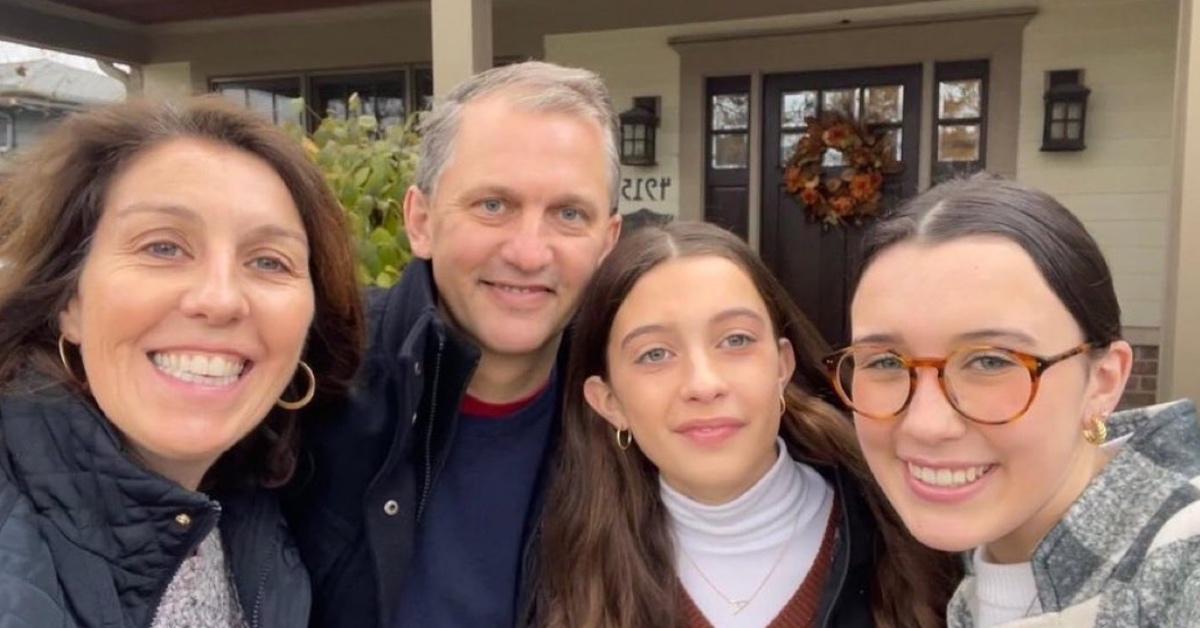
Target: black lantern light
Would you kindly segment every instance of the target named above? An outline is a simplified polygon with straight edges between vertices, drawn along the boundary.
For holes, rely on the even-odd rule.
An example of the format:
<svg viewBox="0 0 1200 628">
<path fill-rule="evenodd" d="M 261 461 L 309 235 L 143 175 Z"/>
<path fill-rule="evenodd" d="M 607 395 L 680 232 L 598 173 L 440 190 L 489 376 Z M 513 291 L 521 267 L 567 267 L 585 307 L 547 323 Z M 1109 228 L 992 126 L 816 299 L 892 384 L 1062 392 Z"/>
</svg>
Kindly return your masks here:
<svg viewBox="0 0 1200 628">
<path fill-rule="evenodd" d="M 1087 101 L 1091 90 L 1082 85 L 1082 70 L 1062 70 L 1048 72 L 1048 88 L 1045 94 L 1045 109 L 1042 151 L 1081 151 L 1086 147 L 1084 142 L 1087 107 Z"/>
<path fill-rule="evenodd" d="M 652 166 L 656 164 L 656 132 L 659 122 L 658 112 L 659 108 L 659 97 L 635 97 L 632 108 L 619 115 L 621 130 L 620 161 L 622 165 Z"/>
</svg>

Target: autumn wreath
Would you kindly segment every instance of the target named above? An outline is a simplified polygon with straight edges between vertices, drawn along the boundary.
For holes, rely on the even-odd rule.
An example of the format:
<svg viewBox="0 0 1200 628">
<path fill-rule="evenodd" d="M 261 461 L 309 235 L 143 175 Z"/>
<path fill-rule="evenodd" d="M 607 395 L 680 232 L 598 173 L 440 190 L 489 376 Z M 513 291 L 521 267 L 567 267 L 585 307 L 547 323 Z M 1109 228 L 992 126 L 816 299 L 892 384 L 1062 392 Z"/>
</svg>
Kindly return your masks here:
<svg viewBox="0 0 1200 628">
<path fill-rule="evenodd" d="M 836 226 L 849 222 L 860 224 L 864 218 L 876 215 L 881 209 L 884 175 L 898 171 L 891 139 L 885 132 L 838 114 L 827 114 L 818 118 L 808 117 L 806 132 L 798 141 L 795 151 L 786 164 L 784 179 L 787 192 L 806 208 L 812 218 L 829 226 Z M 825 155 L 830 149 L 842 152 L 842 165 L 831 167 L 824 166 Z"/>
</svg>

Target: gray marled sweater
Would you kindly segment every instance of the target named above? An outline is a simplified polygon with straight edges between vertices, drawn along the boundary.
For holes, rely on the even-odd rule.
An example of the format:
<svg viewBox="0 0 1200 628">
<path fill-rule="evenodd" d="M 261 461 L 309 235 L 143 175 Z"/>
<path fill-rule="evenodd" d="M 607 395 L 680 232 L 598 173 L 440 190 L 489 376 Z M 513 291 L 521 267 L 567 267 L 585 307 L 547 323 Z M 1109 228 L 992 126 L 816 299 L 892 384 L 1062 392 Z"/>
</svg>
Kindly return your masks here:
<svg viewBox="0 0 1200 628">
<path fill-rule="evenodd" d="M 1194 403 L 1185 400 L 1114 414 L 1108 423 L 1110 439 L 1132 434 L 1131 439 L 1091 483 L 1062 520 L 1036 548 L 1032 562 L 1042 614 L 1005 625 L 1013 627 L 1124 627 L 1200 628 L 1200 428 Z M 950 627 L 974 627 L 975 581 L 969 574 L 954 595 L 947 610 Z"/>
<path fill-rule="evenodd" d="M 246 624 L 229 569 L 226 562 L 220 534 L 215 528 L 199 545 L 193 555 L 185 559 L 169 584 L 157 609 L 151 628 L 245 628 Z"/>
</svg>

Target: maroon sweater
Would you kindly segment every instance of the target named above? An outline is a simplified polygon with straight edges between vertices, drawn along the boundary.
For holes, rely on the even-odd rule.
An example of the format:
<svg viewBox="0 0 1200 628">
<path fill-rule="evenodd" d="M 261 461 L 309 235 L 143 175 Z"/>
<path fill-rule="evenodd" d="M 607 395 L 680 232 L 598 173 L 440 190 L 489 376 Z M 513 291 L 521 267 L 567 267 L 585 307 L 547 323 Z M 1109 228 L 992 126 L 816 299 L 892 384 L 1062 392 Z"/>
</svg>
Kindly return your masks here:
<svg viewBox="0 0 1200 628">
<path fill-rule="evenodd" d="M 837 537 L 837 531 L 841 518 L 841 512 L 836 498 L 816 557 L 806 577 L 794 594 L 767 628 L 807 628 L 815 625 L 822 595 L 832 566 Z M 685 627 L 691 628 L 714 628 L 702 613 L 681 585 L 678 588 Z"/>
</svg>

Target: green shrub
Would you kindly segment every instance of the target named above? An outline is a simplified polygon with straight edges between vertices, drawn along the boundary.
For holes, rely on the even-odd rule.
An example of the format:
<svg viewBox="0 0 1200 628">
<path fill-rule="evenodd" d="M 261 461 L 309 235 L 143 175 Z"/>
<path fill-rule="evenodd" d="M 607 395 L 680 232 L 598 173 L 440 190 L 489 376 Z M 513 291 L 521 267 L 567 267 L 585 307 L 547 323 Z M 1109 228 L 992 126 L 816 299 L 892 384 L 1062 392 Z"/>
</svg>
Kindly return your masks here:
<svg viewBox="0 0 1200 628">
<path fill-rule="evenodd" d="M 325 117 L 311 136 L 306 136 L 298 126 L 292 125 L 289 131 L 302 142 L 308 154 L 324 172 L 326 180 L 347 214 L 349 225 L 357 244 L 359 280 L 364 284 L 385 287 L 393 285 L 411 258 L 411 249 L 404 229 L 402 209 L 405 194 L 413 179 L 418 159 L 419 136 L 416 130 L 417 115 L 410 115 L 404 125 L 380 130 L 374 116 L 363 114 L 360 98 L 355 93 L 349 100 L 349 116 L 345 120 Z"/>
</svg>

